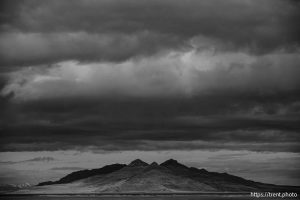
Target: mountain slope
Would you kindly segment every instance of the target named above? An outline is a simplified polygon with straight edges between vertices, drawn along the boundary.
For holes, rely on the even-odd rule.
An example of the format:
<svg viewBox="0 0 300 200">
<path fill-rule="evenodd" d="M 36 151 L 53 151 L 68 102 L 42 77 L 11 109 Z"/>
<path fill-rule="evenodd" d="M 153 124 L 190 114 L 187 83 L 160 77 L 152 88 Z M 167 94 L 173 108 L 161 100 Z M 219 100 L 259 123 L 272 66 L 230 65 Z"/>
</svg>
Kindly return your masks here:
<svg viewBox="0 0 300 200">
<path fill-rule="evenodd" d="M 101 177 L 92 177 L 83 181 L 87 185 L 96 185 L 98 189 L 95 192 L 135 192 L 167 192 L 190 191 L 214 191 L 214 189 L 207 185 L 200 183 L 188 178 L 179 177 L 167 168 L 158 165 L 154 163 L 150 165 L 137 165 L 132 162 L 132 163 L 118 171 L 106 175 Z"/>
<path fill-rule="evenodd" d="M 50 181 L 39 183 L 38 186 L 50 185 L 57 184 L 62 184 L 69 183 L 83 179 L 94 176 L 98 175 L 111 173 L 120 169 L 126 166 L 127 165 L 121 164 L 111 164 L 113 165 L 108 165 L 98 169 L 86 170 L 84 170 L 73 172 L 64 177 L 57 181 Z"/>
<path fill-rule="evenodd" d="M 272 184 L 267 184 L 245 179 L 237 176 L 231 175 L 227 173 L 210 172 L 204 169 L 199 169 L 192 167 L 188 167 L 177 162 L 176 160 L 170 159 L 160 165 L 169 169 L 175 173 L 180 176 L 187 177 L 194 180 L 205 184 L 210 186 L 218 191 L 224 192 L 228 191 L 232 192 L 251 191 L 285 191 L 283 192 L 289 191 L 291 192 L 296 191 L 300 191 L 300 187 L 290 186 L 280 186 Z"/>
<path fill-rule="evenodd" d="M 158 166 L 157 164 L 152 164 L 149 166 L 144 168 L 141 172 L 136 175 L 131 177 L 124 182 L 116 188 L 110 188 L 104 192 L 118 192 L 122 191 L 135 192 L 169 192 L 192 191 L 215 191 L 215 189 L 205 184 L 192 180 L 193 179 L 178 176 L 171 171 L 166 168 L 162 166 Z"/>
<path fill-rule="evenodd" d="M 161 166 L 163 166 L 169 169 L 175 173 L 179 175 L 184 177 L 188 177 L 198 182 L 204 183 L 214 188 L 219 191 L 250 191 L 257 190 L 258 189 L 256 183 L 236 176 L 230 175 L 225 173 L 209 172 L 205 169 L 189 168 L 181 164 L 174 160 L 171 159 L 161 164 Z"/>
</svg>

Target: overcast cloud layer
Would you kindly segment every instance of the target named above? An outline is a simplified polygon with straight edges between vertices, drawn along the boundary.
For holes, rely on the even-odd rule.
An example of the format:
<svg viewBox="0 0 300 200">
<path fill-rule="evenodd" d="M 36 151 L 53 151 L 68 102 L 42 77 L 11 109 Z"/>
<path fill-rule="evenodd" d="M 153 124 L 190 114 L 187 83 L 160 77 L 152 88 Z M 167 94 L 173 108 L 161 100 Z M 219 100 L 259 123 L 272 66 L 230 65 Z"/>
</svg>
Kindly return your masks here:
<svg viewBox="0 0 300 200">
<path fill-rule="evenodd" d="M 65 0 L 37 1 L 2 1 L 0 20 L 0 109 L 1 151 L 28 151 L 73 149 L 106 150 L 144 150 L 151 151 L 177 149 L 186 150 L 213 150 L 217 149 L 282 152 L 299 152 L 300 110 L 300 37 L 300 4 L 296 1 L 270 0 L 255 1 L 225 0 L 189 1 L 127 0 L 122 1 L 112 0 L 78 0 L 70 2 Z"/>
</svg>

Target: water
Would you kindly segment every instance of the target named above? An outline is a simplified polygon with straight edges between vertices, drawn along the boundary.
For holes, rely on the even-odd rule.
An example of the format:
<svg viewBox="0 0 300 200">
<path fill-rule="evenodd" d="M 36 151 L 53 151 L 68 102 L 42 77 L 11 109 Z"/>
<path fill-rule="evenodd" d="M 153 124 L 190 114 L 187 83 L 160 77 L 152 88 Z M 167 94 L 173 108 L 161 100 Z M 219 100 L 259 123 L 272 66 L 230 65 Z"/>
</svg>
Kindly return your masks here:
<svg viewBox="0 0 300 200">
<path fill-rule="evenodd" d="M 201 195 L 192 195 L 187 196 L 118 196 L 114 197 L 102 196 L 12 196 L 0 197 L 0 200 L 232 200 L 230 199 L 237 200 L 244 200 L 257 199 L 257 198 L 248 196 L 234 195 Z M 261 200 L 277 200 L 281 199 L 282 200 L 282 198 L 259 198 Z M 296 198 L 288 198 L 291 199 L 298 199 Z"/>
</svg>

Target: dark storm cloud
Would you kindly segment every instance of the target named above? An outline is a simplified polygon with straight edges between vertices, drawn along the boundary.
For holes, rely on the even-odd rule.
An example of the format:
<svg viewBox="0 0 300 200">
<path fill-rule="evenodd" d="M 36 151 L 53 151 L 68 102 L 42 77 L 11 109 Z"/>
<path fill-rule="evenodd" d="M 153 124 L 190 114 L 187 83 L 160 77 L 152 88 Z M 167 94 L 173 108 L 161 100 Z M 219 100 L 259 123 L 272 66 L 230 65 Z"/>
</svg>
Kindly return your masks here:
<svg viewBox="0 0 300 200">
<path fill-rule="evenodd" d="M 71 4 L 67 1 L 27 1 L 19 7 L 19 16 L 14 23 L 10 23 L 11 29 L 32 32 L 54 32 L 74 31 L 101 32 L 134 32 L 143 30 L 147 30 L 170 34 L 176 34 L 189 37 L 204 33 L 208 35 L 240 40 L 251 37 L 249 35 L 261 37 L 266 36 L 279 36 L 280 31 L 287 31 L 286 38 L 294 39 L 298 30 L 294 26 L 297 22 L 299 15 L 297 11 L 299 5 L 290 1 L 274 1 L 266 0 L 258 2 L 244 1 L 222 1 L 218 0 L 208 1 L 201 1 L 189 0 L 184 2 L 168 0 L 163 2 L 156 0 L 129 0 L 123 1 L 113 0 L 91 1 L 76 1 Z M 234 34 L 234 30 L 239 32 Z M 287 30 L 279 30 L 287 28 Z M 240 30 L 244 28 L 247 30 Z"/>
<path fill-rule="evenodd" d="M 284 151 L 299 152 L 300 111 L 299 24 L 299 3 L 294 1 L 266 0 L 261 1 L 219 0 L 202 1 L 190 0 L 186 1 L 130 0 L 119 1 L 113 0 L 79 0 L 70 2 L 65 0 L 43 1 L 5 1 L 1 11 L 0 56 L 0 117 L 1 151 L 52 150 L 64 149 L 123 150 L 209 149 L 223 149 L 263 151 Z"/>
<path fill-rule="evenodd" d="M 127 35 L 122 33 L 98 34 L 82 32 L 75 33 L 4 33 L 0 35 L 0 45 L 1 51 L 0 55 L 1 65 L 0 71 L 10 71 L 14 70 L 13 66 L 25 66 L 43 64 L 53 64 L 51 63 L 67 60 L 79 60 L 83 62 L 88 61 L 112 61 L 117 62 L 141 55 L 145 56 L 157 52 L 179 46 L 180 42 L 176 37 L 148 32 L 141 32 L 134 34 Z"/>
<path fill-rule="evenodd" d="M 285 104 L 289 104 L 291 108 L 298 105 L 287 99 L 284 104 L 277 102 L 269 103 L 265 106 L 263 102 L 248 102 L 247 106 L 244 100 L 240 108 L 234 105 L 242 99 L 224 98 L 207 98 L 201 97 L 190 99 L 172 99 L 172 101 L 164 99 L 149 99 L 99 100 L 95 101 L 75 99 L 73 101 L 67 100 L 31 102 L 26 104 L 14 105 L 15 113 L 14 117 L 7 119 L 2 142 L 1 141 L 2 151 L 41 150 L 76 149 L 83 149 L 87 148 L 107 150 L 155 150 L 178 149 L 246 149 L 256 151 L 287 151 L 298 152 L 300 123 L 299 113 L 294 108 L 289 112 Z M 286 113 L 278 114 L 283 107 Z"/>
<path fill-rule="evenodd" d="M 156 150 L 179 149 L 222 149 L 262 151 L 285 151 L 298 152 L 300 139 L 297 133 L 300 129 L 299 84 L 297 66 L 294 62 L 292 57 L 279 57 L 276 65 L 268 60 L 256 62 L 252 65 L 233 66 L 229 63 L 229 69 L 218 68 L 215 70 L 191 71 L 196 80 L 176 78 L 173 72 L 173 68 L 168 68 L 168 62 L 154 57 L 158 62 L 151 61 L 153 66 L 147 64 L 143 66 L 144 61 L 136 65 L 124 64 L 118 68 L 117 73 L 111 70 L 117 69 L 109 64 L 102 69 L 103 65 L 96 65 L 96 70 L 91 70 L 93 76 L 87 76 L 83 81 L 77 82 L 80 77 L 73 76 L 77 69 L 80 75 L 87 73 L 84 66 L 72 64 L 40 71 L 18 72 L 11 78 L 5 94 L 12 94 L 3 110 L 2 130 L 1 151 L 28 151 L 68 149 L 85 149 L 118 151 L 123 150 Z M 175 87 L 190 91 L 189 93 L 167 93 Z M 286 64 L 284 71 L 281 67 L 281 62 Z M 181 85 L 186 86 L 191 86 L 191 90 Z M 132 73 L 136 68 L 138 73 Z M 119 73 L 119 69 L 126 70 Z M 131 95 L 131 91 L 136 92 Z"/>
<path fill-rule="evenodd" d="M 57 62 L 62 60 L 73 59 L 83 61 L 94 61 L 101 60 L 118 61 L 141 55 L 157 53 L 160 49 L 178 48 L 185 44 L 199 45 L 203 43 L 203 37 L 212 41 L 216 49 L 241 49 L 256 53 L 266 53 L 278 49 L 286 49 L 292 51 L 299 46 L 300 25 L 299 8 L 299 3 L 291 1 L 270 0 L 258 1 L 238 1 L 234 0 L 226 1 L 217 0 L 209 1 L 202 1 L 190 0 L 186 1 L 130 0 L 120 1 L 114 0 L 88 1 L 78 0 L 71 3 L 65 0 L 41 1 L 4 1 L 5 5 L 2 9 L 1 20 L 1 39 L 0 43 L 1 51 L 0 58 L 2 67 L 26 65 Z"/>
</svg>

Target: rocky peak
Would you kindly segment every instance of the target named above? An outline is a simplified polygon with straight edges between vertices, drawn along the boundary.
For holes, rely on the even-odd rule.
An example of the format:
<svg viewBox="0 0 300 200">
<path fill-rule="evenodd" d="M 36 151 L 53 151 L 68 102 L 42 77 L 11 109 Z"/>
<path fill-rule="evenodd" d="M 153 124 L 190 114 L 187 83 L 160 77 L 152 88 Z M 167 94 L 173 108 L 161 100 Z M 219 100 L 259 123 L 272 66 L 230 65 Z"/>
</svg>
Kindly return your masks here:
<svg viewBox="0 0 300 200">
<path fill-rule="evenodd" d="M 145 162 L 139 159 L 137 159 L 133 161 L 127 166 L 133 167 L 148 166 L 148 163 Z"/>
<path fill-rule="evenodd" d="M 162 163 L 160 164 L 162 165 L 175 165 L 179 164 L 177 160 L 171 159 L 170 159 Z"/>
<path fill-rule="evenodd" d="M 183 167 L 187 168 L 185 167 L 187 166 L 183 165 L 176 160 L 172 159 L 170 159 L 160 164 L 161 166 L 165 166 L 168 167 L 166 166 L 177 167 Z"/>
<path fill-rule="evenodd" d="M 150 166 L 155 167 L 159 165 L 155 162 L 152 162 Z"/>
</svg>

